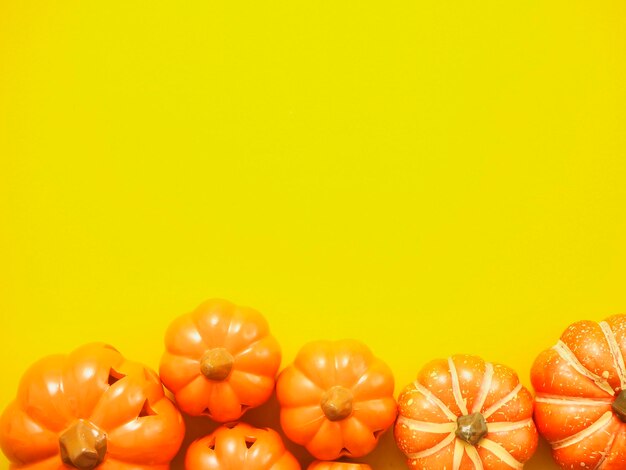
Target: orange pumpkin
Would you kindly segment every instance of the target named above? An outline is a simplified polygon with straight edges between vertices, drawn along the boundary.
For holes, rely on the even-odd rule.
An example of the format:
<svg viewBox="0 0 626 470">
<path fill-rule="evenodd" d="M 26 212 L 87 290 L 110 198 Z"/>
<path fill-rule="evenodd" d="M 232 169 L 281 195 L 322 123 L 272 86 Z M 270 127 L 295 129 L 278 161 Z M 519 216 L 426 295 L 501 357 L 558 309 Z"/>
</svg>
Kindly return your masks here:
<svg viewBox="0 0 626 470">
<path fill-rule="evenodd" d="M 580 321 L 568 327 L 555 346 L 541 353 L 536 360 L 531 371 L 532 382 L 537 394 L 535 404 L 535 419 L 539 432 L 551 444 L 555 461 L 563 468 L 580 468 L 614 470 L 626 468 L 626 383 L 626 369 L 624 357 L 626 353 L 626 315 L 617 315 L 599 323 L 591 321 Z"/>
<path fill-rule="evenodd" d="M 532 419 L 533 402 L 530 393 L 521 385 L 515 372 L 505 366 L 487 363 L 478 357 L 463 355 L 458 355 L 445 360 L 434 360 L 419 372 L 417 380 L 403 390 L 399 398 L 399 416 L 394 430 L 397 444 L 407 457 L 409 467 L 414 470 L 435 469 L 471 470 L 478 469 L 495 470 L 522 469 L 524 464 L 534 453 L 538 441 L 536 429 Z"/>
<path fill-rule="evenodd" d="M 307 470 L 372 470 L 369 465 L 360 463 L 342 462 L 316 461 L 309 466 Z"/>
<path fill-rule="evenodd" d="M 181 445 L 184 434 L 184 425 L 180 414 L 170 400 L 165 397 L 162 385 L 154 372 L 140 364 L 125 360 L 119 352 L 110 346 L 102 344 L 89 344 L 77 349 L 67 356 L 57 355 L 46 357 L 30 367 L 21 379 L 16 400 L 8 406 L 0 419 L 0 444 L 13 469 L 52 470 L 76 468 L 82 470 L 166 470 Z"/>
<path fill-rule="evenodd" d="M 285 434 L 296 443 L 305 446 L 310 453 L 318 459 L 331 460 L 344 456 L 351 457 L 361 457 L 374 449 L 381 434 L 393 424 L 397 410 L 393 396 L 394 384 L 392 373 L 386 364 L 375 357 L 365 345 L 355 340 L 313 342 L 303 347 L 297 355 L 295 362 L 280 374 L 277 384 L 277 394 L 281 407 L 280 421 Z"/>
<path fill-rule="evenodd" d="M 300 470 L 300 465 L 293 455 L 285 449 L 283 442 L 278 433 L 268 428 L 258 429 L 244 423 L 240 423 L 233 426 L 221 426 L 211 434 L 199 439 L 192 443 L 187 452 L 185 462 L 185 470 L 210 470 L 231 469 L 254 470 Z"/>
<path fill-rule="evenodd" d="M 166 387 L 173 392 L 181 410 L 191 415 L 206 415 L 219 422 L 236 421 L 249 408 L 258 406 L 268 400 L 274 390 L 276 374 L 280 365 L 281 355 L 278 343 L 270 334 L 268 324 L 261 314 L 250 308 L 236 306 L 224 300 L 210 300 L 199 306 L 195 311 L 178 317 L 168 328 L 165 339 L 166 349 L 160 364 L 160 376 Z"/>
</svg>

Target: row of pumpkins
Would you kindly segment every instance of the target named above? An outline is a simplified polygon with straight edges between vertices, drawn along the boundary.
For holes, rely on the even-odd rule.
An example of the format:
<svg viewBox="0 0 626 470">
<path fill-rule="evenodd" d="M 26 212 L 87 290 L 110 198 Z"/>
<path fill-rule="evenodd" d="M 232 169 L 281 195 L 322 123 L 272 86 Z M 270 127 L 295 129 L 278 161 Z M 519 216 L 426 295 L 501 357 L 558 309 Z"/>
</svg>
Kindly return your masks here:
<svg viewBox="0 0 626 470">
<path fill-rule="evenodd" d="M 430 362 L 395 400 L 392 370 L 362 343 L 352 340 L 312 342 L 302 348 L 293 362 L 276 377 L 281 360 L 280 349 L 261 313 L 220 300 L 211 300 L 173 321 L 166 333 L 166 351 L 161 359 L 159 375 L 143 365 L 126 360 L 115 348 L 104 344 L 88 344 L 65 356 L 49 356 L 34 364 L 22 377 L 17 396 L 0 417 L 0 444 L 13 469 L 42 470 L 78 469 L 83 470 L 166 470 L 182 444 L 185 430 L 180 411 L 193 416 L 206 416 L 225 425 L 192 443 L 186 452 L 185 466 L 189 470 L 237 469 L 260 470 L 295 470 L 301 467 L 275 431 L 237 422 L 248 409 L 265 403 L 276 389 L 283 433 L 318 459 L 308 468 L 318 470 L 367 470 L 370 466 L 335 459 L 358 459 L 374 449 L 383 433 L 393 425 L 395 438 L 411 469 L 521 469 L 535 451 L 539 433 L 550 442 L 556 462 L 564 469 L 579 468 L 609 470 L 626 469 L 626 363 L 626 315 L 615 316 L 599 323 L 585 321 L 572 324 L 553 348 L 545 351 L 536 359 L 531 375 L 536 397 L 521 385 L 516 373 L 506 366 L 488 363 L 475 356 L 461 355 Z M 164 393 L 163 384 L 174 394 L 176 406 Z"/>
</svg>

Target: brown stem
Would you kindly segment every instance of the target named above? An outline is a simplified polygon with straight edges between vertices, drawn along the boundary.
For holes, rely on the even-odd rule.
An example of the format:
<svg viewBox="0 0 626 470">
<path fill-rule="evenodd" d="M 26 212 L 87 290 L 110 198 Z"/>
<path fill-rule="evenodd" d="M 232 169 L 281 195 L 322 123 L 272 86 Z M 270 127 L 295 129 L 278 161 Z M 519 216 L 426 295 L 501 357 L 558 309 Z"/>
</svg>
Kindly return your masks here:
<svg viewBox="0 0 626 470">
<path fill-rule="evenodd" d="M 618 395 L 612 405 L 612 410 L 622 422 L 626 422 L 626 391 L 622 390 Z"/>
<path fill-rule="evenodd" d="M 200 369 L 203 375 L 210 380 L 220 381 L 225 379 L 230 375 L 235 361 L 232 355 L 225 348 L 216 348 L 209 350 L 202 356 Z"/>
<path fill-rule="evenodd" d="M 80 419 L 75 422 L 60 435 L 59 440 L 61 458 L 64 463 L 80 470 L 91 470 L 95 468 L 104 461 L 107 450 L 107 441 L 106 434 L 94 424 L 84 419 Z"/>
<path fill-rule="evenodd" d="M 353 407 L 353 395 L 352 391 L 342 386 L 334 386 L 324 392 L 320 403 L 323 411 L 327 418 L 332 421 L 338 421 L 347 418 L 352 413 Z"/>
<path fill-rule="evenodd" d="M 461 416 L 457 418 L 457 428 L 455 432 L 456 436 L 463 440 L 471 445 L 475 445 L 488 433 L 487 424 L 482 414 L 480 413 L 472 413 L 472 414 Z"/>
</svg>

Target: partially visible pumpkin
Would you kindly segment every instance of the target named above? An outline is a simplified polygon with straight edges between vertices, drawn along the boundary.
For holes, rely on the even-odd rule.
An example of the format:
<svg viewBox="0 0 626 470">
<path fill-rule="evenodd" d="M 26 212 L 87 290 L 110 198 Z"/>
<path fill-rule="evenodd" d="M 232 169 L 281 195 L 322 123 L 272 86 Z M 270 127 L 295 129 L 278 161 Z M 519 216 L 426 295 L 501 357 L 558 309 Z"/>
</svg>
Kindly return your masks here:
<svg viewBox="0 0 626 470">
<path fill-rule="evenodd" d="M 117 350 L 105 344 L 89 344 L 75 350 L 70 354 L 49 356 L 37 362 L 28 369 L 21 380 L 15 401 L 9 405 L 0 419 L 0 446 L 11 463 L 11 469 L 36 470 L 54 470 L 75 468 L 81 470 L 166 470 L 181 445 L 184 434 L 184 425 L 181 416 L 171 401 L 165 397 L 162 385 L 155 373 L 143 365 L 125 360 Z"/>
<path fill-rule="evenodd" d="M 366 464 L 361 463 L 341 462 L 319 461 L 315 461 L 309 465 L 308 470 L 372 470 L 370 466 Z"/>
<path fill-rule="evenodd" d="M 478 357 L 466 355 L 457 355 L 444 360 L 434 360 L 420 371 L 416 380 L 402 391 L 398 400 L 399 416 L 394 430 L 397 445 L 406 456 L 409 468 L 416 470 L 438 469 L 469 470 L 480 469 L 491 470 L 522 469 L 524 464 L 535 452 L 538 440 L 536 429 L 532 419 L 533 400 L 527 389 L 522 386 L 516 373 L 506 366 L 488 363 Z"/>
<path fill-rule="evenodd" d="M 281 408 L 280 420 L 284 432 L 292 441 L 304 446 L 315 457 L 322 460 L 333 460 L 343 456 L 352 457 L 361 457 L 372 451 L 378 443 L 381 434 L 393 424 L 397 413 L 396 403 L 393 396 L 394 380 L 390 369 L 384 362 L 376 358 L 364 344 L 354 340 L 318 341 L 307 344 L 298 353 L 294 363 L 282 371 L 277 382 L 277 395 Z"/>
<path fill-rule="evenodd" d="M 165 339 L 166 351 L 162 357 L 160 367 L 160 376 L 166 387 L 172 391 L 181 410 L 192 416 L 206 415 L 219 422 L 237 421 L 247 409 L 258 406 L 268 400 L 274 390 L 275 378 L 281 359 L 280 347 L 274 337 L 270 334 L 267 322 L 261 314 L 250 308 L 237 306 L 224 300 L 209 300 L 201 305 L 194 311 L 176 318 L 168 328 Z"/>
<path fill-rule="evenodd" d="M 535 421 L 540 434 L 551 444 L 553 456 L 562 469 L 583 469 L 618 470 L 626 468 L 626 370 L 625 362 L 626 350 L 626 315 L 615 315 L 601 322 L 589 321 L 579 321 L 569 326 L 553 347 L 542 352 L 536 359 L 531 372 L 531 380 L 536 392 L 535 407 Z"/>
<path fill-rule="evenodd" d="M 227 469 L 250 470 L 301 470 L 300 465 L 292 454 L 285 449 L 283 442 L 278 433 L 268 428 L 262 429 L 255 428 L 245 423 L 240 423 L 233 426 L 221 426 L 211 434 L 193 442 L 187 452 L 185 462 L 185 470 L 218 470 Z"/>
</svg>

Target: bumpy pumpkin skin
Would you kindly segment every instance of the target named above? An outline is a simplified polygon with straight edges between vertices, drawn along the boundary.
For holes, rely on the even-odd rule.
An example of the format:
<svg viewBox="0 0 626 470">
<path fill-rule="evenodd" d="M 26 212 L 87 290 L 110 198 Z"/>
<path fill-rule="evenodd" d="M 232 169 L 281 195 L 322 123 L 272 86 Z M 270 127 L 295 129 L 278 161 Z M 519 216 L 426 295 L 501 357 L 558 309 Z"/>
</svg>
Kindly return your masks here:
<svg viewBox="0 0 626 470">
<path fill-rule="evenodd" d="M 193 442 L 187 452 L 185 462 L 185 470 L 215 470 L 230 469 L 253 470 L 300 470 L 301 466 L 292 454 L 287 451 L 281 438 L 276 432 L 268 428 L 262 429 L 255 428 L 245 423 L 240 423 L 233 426 L 221 426 L 211 434 Z"/>
<path fill-rule="evenodd" d="M 0 419 L 0 445 L 14 470 L 69 470 L 73 468 L 105 470 L 166 470 L 181 445 L 184 434 L 184 425 L 181 415 L 173 404 L 164 394 L 163 388 L 155 373 L 141 364 L 125 360 L 121 354 L 111 346 L 100 343 L 84 345 L 66 356 L 60 355 L 49 356 L 37 362 L 28 369 L 21 379 L 16 400 L 9 405 Z M 90 429 L 98 436 L 100 445 L 106 443 L 106 451 L 99 454 L 99 461 L 81 465 L 63 464 L 60 443 L 70 441 L 86 429 Z M 70 449 L 76 443 L 69 443 Z"/>
<path fill-rule="evenodd" d="M 490 364 L 477 357 L 465 355 L 458 355 L 445 360 L 435 360 L 421 370 L 416 381 L 409 385 L 402 391 L 398 400 L 399 414 L 394 430 L 397 445 L 406 456 L 409 468 L 416 470 L 438 469 L 467 470 L 482 469 L 489 470 L 522 469 L 524 464 L 535 452 L 538 439 L 536 428 L 532 420 L 533 403 L 531 395 L 520 383 L 517 375 L 510 368 L 497 364 Z M 468 422 L 473 423 L 469 433 L 463 425 Z"/>
<path fill-rule="evenodd" d="M 535 419 L 539 432 L 551 444 L 555 460 L 563 469 L 580 468 L 607 470 L 626 469 L 626 368 L 623 361 L 626 350 L 626 315 L 617 315 L 598 323 L 591 321 L 581 321 L 573 324 L 566 329 L 555 346 L 543 352 L 537 357 L 531 372 L 531 380 L 536 392 L 535 409 Z"/>
<path fill-rule="evenodd" d="M 268 400 L 273 392 L 281 357 L 280 347 L 274 337 L 270 335 L 268 324 L 262 315 L 253 309 L 238 306 L 223 300 L 209 300 L 190 313 L 180 316 L 172 322 L 167 331 L 165 339 L 166 351 L 162 357 L 160 365 L 160 376 L 166 387 L 172 391 L 181 410 L 192 416 L 206 415 L 218 422 L 231 422 L 239 419 L 247 409 L 259 406 Z"/>
<path fill-rule="evenodd" d="M 277 395 L 281 408 L 280 418 L 282 427 L 287 437 L 296 443 L 304 446 L 316 458 L 322 460 L 333 460 L 344 456 L 357 458 L 366 455 L 374 449 L 382 433 L 392 425 L 397 414 L 397 407 L 393 396 L 394 388 L 394 379 L 389 367 L 379 359 L 363 344 L 354 340 L 318 341 L 307 344 L 298 353 L 294 363 L 282 371 L 277 382 Z"/>
<path fill-rule="evenodd" d="M 342 462 L 316 461 L 309 465 L 308 470 L 372 470 L 369 465 L 360 463 Z"/>
</svg>

